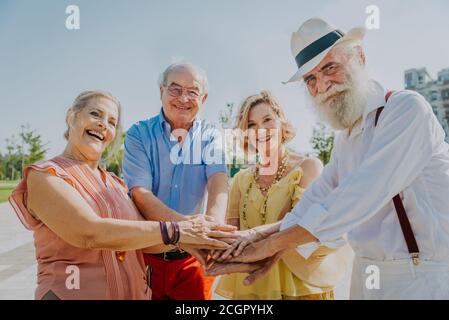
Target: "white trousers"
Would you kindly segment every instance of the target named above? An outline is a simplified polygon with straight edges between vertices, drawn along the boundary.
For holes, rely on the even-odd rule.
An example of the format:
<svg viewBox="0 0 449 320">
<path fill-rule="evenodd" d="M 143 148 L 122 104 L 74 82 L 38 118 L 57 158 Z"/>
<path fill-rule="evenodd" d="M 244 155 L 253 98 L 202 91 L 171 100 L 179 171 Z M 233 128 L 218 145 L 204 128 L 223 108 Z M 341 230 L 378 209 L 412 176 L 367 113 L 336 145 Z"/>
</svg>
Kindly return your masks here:
<svg viewBox="0 0 449 320">
<path fill-rule="evenodd" d="M 425 261 L 421 260 L 419 265 L 415 266 L 410 259 L 403 260 L 383 261 L 372 260 L 355 256 L 353 266 L 351 282 L 350 299 L 363 300 L 418 300 L 449 299 L 449 262 Z"/>
</svg>

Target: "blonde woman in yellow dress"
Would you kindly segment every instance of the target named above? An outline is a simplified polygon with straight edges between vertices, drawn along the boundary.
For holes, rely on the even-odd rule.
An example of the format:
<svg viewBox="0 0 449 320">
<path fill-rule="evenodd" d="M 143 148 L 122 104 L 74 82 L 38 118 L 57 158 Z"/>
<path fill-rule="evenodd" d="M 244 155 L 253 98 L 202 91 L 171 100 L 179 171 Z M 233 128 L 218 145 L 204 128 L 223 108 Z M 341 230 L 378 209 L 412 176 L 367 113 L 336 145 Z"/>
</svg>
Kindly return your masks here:
<svg viewBox="0 0 449 320">
<path fill-rule="evenodd" d="M 273 223 L 280 220 L 299 201 L 304 190 L 321 172 L 322 164 L 318 159 L 305 157 L 287 150 L 286 145 L 295 135 L 292 125 L 287 120 L 281 107 L 274 97 L 267 90 L 249 97 L 242 104 L 238 117 L 236 128 L 244 131 L 248 130 L 255 133 L 255 139 L 248 138 L 243 144 L 244 153 L 255 151 L 260 159 L 257 164 L 236 174 L 232 181 L 227 211 L 227 223 L 237 226 L 241 230 L 247 230 L 261 225 Z M 332 288 L 315 287 L 301 280 L 290 270 L 281 258 L 266 275 L 249 286 L 242 285 L 247 274 L 237 273 L 222 276 L 216 290 L 217 294 L 229 299 L 289 299 L 312 300 L 333 299 L 333 293 Z"/>
</svg>

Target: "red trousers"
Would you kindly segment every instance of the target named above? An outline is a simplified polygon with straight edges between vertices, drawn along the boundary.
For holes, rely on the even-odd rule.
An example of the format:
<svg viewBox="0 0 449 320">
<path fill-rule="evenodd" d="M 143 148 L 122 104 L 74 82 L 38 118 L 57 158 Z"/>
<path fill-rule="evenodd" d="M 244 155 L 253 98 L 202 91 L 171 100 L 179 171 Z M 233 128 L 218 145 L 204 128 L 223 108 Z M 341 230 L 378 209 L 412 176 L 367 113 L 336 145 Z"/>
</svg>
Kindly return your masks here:
<svg viewBox="0 0 449 320">
<path fill-rule="evenodd" d="M 212 296 L 212 288 L 214 277 L 209 277 L 205 276 L 202 268 L 198 261 L 193 257 L 167 261 L 162 258 L 149 254 L 144 254 L 145 264 L 151 267 L 151 278 L 152 300 L 210 300 Z"/>
</svg>

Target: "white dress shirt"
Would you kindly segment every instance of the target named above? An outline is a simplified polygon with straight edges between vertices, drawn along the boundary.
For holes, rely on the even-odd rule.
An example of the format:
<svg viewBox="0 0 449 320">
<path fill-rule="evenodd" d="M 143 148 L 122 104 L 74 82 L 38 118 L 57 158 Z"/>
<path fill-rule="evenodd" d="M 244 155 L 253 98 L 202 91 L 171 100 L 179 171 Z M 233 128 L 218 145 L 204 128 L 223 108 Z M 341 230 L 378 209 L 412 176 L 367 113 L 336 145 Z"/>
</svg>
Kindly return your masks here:
<svg viewBox="0 0 449 320">
<path fill-rule="evenodd" d="M 420 258 L 426 260 L 449 261 L 449 146 L 444 140 L 445 134 L 427 101 L 416 92 L 403 90 L 395 92 L 385 104 L 385 91 L 376 81 L 370 81 L 370 90 L 367 107 L 363 118 L 350 134 L 347 130 L 338 133 L 336 139 L 329 164 L 325 166 L 322 174 L 307 189 L 296 207 L 282 220 L 281 231 L 297 224 L 306 229 L 319 239 L 319 243 L 311 243 L 298 247 L 298 252 L 307 258 L 320 244 L 335 248 L 345 242 L 343 236 L 347 234 L 347 238 L 357 256 L 378 260 L 408 259 L 409 255 L 392 200 L 395 195 L 400 193 L 420 250 Z M 376 109 L 385 106 L 376 128 L 374 125 Z"/>
</svg>

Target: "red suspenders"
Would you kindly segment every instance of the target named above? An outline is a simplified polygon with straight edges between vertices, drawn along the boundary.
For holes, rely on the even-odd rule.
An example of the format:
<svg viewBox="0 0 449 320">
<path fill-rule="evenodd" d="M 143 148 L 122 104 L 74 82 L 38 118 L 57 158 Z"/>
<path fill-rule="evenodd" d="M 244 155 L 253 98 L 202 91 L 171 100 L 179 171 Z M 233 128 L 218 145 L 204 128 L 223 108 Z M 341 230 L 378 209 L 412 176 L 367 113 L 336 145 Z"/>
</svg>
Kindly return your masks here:
<svg viewBox="0 0 449 320">
<path fill-rule="evenodd" d="M 393 201 L 404 237 L 406 243 L 411 257 L 414 265 L 419 265 L 419 249 L 411 226 L 410 222 L 408 218 L 402 201 L 399 194 L 393 197 Z M 381 107 L 376 110 L 375 125 L 376 127 L 381 114 L 384 108 L 385 107 Z M 386 103 L 391 95 L 392 95 L 393 91 L 389 91 L 385 97 Z"/>
</svg>

